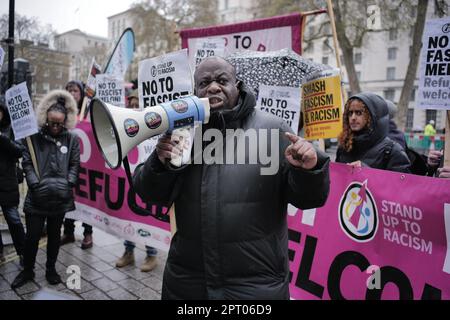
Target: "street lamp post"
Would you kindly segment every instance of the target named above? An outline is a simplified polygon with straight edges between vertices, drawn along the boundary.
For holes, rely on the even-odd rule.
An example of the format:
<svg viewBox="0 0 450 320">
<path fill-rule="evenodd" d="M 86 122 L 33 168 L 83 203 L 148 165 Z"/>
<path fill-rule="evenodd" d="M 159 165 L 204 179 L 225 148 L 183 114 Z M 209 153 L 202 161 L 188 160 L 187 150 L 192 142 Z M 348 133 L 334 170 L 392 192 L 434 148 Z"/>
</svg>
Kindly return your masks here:
<svg viewBox="0 0 450 320">
<path fill-rule="evenodd" d="M 13 85 L 14 79 L 14 34 L 15 6 L 15 0 L 10 0 L 9 3 L 9 36 L 7 40 L 8 46 L 8 86 L 10 89 Z"/>
</svg>

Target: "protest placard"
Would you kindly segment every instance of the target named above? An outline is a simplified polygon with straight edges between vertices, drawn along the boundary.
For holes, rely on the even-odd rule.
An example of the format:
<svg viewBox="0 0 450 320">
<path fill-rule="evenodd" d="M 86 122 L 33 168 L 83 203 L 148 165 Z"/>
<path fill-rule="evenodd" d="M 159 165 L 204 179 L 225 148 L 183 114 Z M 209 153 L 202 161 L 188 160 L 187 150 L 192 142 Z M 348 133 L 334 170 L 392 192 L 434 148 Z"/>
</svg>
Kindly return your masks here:
<svg viewBox="0 0 450 320">
<path fill-rule="evenodd" d="M 123 79 L 119 78 L 114 75 L 104 74 L 96 74 L 96 96 L 104 102 L 120 107 L 125 107 L 125 99 Z"/>
<path fill-rule="evenodd" d="M 423 45 L 421 52 L 419 77 L 418 96 L 417 107 L 425 109 L 450 109 L 450 17 L 440 19 L 428 20 L 426 23 L 422 40 Z"/>
<path fill-rule="evenodd" d="M 223 57 L 225 56 L 225 38 L 221 37 L 217 37 L 215 38 L 210 38 L 202 39 L 196 42 L 195 57 L 195 67 L 205 58 L 214 56 Z"/>
<path fill-rule="evenodd" d="M 89 72 L 88 78 L 86 82 L 85 90 L 85 94 L 87 98 L 91 99 L 95 96 L 96 84 L 96 75 L 101 73 L 101 69 L 99 65 L 96 63 L 95 58 L 93 58 Z"/>
<path fill-rule="evenodd" d="M 158 105 L 164 102 L 175 100 L 181 96 L 193 93 L 193 82 L 186 49 L 178 51 L 161 56 L 144 60 L 139 63 L 138 81 L 139 101 L 140 106 L 144 108 Z"/>
<path fill-rule="evenodd" d="M 312 140 L 317 139 L 336 138 L 342 130 L 342 102 L 341 81 L 339 69 L 323 71 L 306 78 L 305 82 L 302 85 L 302 110 L 304 114 L 304 119 L 305 139 Z"/>
<path fill-rule="evenodd" d="M 257 108 L 279 117 L 287 122 L 294 132 L 297 133 L 299 124 L 300 114 L 300 88 L 274 86 L 260 85 L 257 103 Z"/>
<path fill-rule="evenodd" d="M 37 120 L 33 109 L 32 102 L 29 95 L 26 82 L 23 82 L 7 90 L 5 94 L 5 98 L 7 103 L 11 120 L 11 125 L 14 132 L 15 139 L 18 140 L 34 134 L 38 132 Z"/>
</svg>

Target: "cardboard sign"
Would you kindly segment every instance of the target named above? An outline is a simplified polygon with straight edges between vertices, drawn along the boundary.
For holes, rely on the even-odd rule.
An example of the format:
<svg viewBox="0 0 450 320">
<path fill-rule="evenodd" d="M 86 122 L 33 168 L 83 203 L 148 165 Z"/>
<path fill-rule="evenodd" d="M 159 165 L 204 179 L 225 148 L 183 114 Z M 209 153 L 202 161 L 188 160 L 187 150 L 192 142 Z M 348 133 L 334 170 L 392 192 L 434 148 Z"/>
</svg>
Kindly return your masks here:
<svg viewBox="0 0 450 320">
<path fill-rule="evenodd" d="M 180 96 L 191 94 L 193 91 L 193 82 L 186 49 L 178 51 L 154 58 L 141 61 L 139 64 L 138 81 L 139 105 L 144 108 L 154 106 L 180 98 Z"/>
<path fill-rule="evenodd" d="M 95 96 L 96 84 L 96 75 L 101 73 L 101 69 L 99 65 L 96 62 L 94 57 L 92 60 L 90 71 L 86 84 L 85 89 L 85 93 L 87 98 L 91 99 Z"/>
<path fill-rule="evenodd" d="M 279 117 L 287 122 L 294 132 L 297 133 L 300 119 L 300 88 L 260 85 L 257 103 L 257 108 Z"/>
<path fill-rule="evenodd" d="M 342 130 L 342 104 L 341 81 L 339 70 L 323 71 L 306 79 L 305 83 L 302 84 L 302 110 L 304 114 L 304 121 L 305 139 L 310 140 L 330 138 L 336 138 Z"/>
<path fill-rule="evenodd" d="M 205 58 L 214 56 L 223 57 L 225 56 L 225 38 L 218 37 L 216 38 L 212 38 L 202 39 L 201 41 L 197 41 L 196 45 L 195 54 L 195 67 Z"/>
<path fill-rule="evenodd" d="M 15 138 L 17 140 L 30 136 L 38 132 L 37 120 L 33 109 L 32 102 L 29 95 L 26 82 L 23 82 L 7 90 L 5 96 L 8 107 L 11 120 L 11 125 L 14 132 Z"/>
<path fill-rule="evenodd" d="M 105 74 L 98 74 L 96 77 L 96 96 L 104 102 L 120 107 L 125 107 L 125 100 L 124 87 L 123 80 L 113 75 Z"/>
<path fill-rule="evenodd" d="M 426 22 L 422 40 L 423 45 L 421 52 L 417 107 L 424 109 L 445 109 L 450 110 L 450 17 L 445 18 L 430 20 Z"/>
</svg>

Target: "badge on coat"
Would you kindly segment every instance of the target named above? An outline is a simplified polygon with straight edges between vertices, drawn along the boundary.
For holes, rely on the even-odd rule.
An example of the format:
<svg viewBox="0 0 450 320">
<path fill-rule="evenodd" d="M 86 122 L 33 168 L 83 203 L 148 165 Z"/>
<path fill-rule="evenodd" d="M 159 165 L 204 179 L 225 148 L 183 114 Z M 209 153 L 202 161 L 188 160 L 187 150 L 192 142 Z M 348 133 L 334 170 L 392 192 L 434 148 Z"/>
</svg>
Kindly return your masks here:
<svg viewBox="0 0 450 320">
<path fill-rule="evenodd" d="M 66 154 L 68 152 L 68 148 L 66 146 L 62 146 L 60 149 L 61 153 Z"/>
</svg>

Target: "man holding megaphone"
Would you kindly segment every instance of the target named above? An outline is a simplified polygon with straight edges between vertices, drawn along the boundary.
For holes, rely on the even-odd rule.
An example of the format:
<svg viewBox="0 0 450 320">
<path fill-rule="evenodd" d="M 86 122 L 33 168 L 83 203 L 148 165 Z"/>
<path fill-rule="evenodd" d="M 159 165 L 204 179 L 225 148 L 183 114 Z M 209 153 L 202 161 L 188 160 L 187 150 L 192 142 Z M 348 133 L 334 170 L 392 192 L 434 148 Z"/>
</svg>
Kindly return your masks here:
<svg viewBox="0 0 450 320">
<path fill-rule="evenodd" d="M 177 230 L 172 240 L 164 273 L 162 299 L 289 299 L 288 236 L 286 213 L 288 202 L 301 209 L 317 208 L 325 204 L 329 190 L 329 158 L 306 141 L 294 134 L 285 122 L 274 116 L 255 109 L 256 100 L 253 94 L 237 79 L 234 67 L 222 58 L 212 57 L 203 60 L 197 68 L 194 76 L 197 97 L 209 99 L 210 109 L 209 123 L 200 129 L 205 137 L 210 129 L 222 133 L 225 143 L 194 140 L 193 150 L 201 143 L 201 150 L 206 151 L 213 157 L 223 151 L 227 152 L 226 163 L 207 161 L 185 165 L 175 170 L 168 162 L 180 156 L 183 150 L 179 145 L 179 139 L 167 134 L 160 138 L 153 154 L 135 170 L 133 184 L 137 193 L 146 201 L 157 201 L 169 205 L 175 203 Z M 240 152 L 234 154 L 234 158 L 228 156 L 230 141 L 240 140 L 251 130 L 265 133 L 258 137 L 257 143 L 248 143 L 248 149 L 262 146 L 276 155 L 278 171 L 265 175 L 261 169 L 267 164 L 262 161 L 239 164 L 227 162 L 242 157 Z M 276 139 L 266 140 L 267 129 L 276 134 Z M 231 129 L 235 130 L 231 140 L 228 135 Z M 251 159 L 251 152 L 244 159 Z"/>
</svg>

